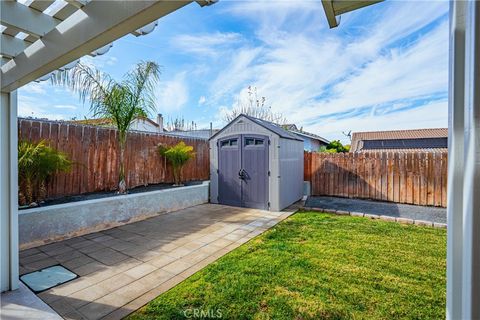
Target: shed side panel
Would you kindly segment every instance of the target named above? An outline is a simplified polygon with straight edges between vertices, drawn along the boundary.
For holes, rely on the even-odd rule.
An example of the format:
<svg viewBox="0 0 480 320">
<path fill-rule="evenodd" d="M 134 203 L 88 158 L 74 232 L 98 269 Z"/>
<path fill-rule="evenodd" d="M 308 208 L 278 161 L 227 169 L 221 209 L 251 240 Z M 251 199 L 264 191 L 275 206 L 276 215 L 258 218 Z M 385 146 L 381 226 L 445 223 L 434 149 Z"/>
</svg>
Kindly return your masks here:
<svg viewBox="0 0 480 320">
<path fill-rule="evenodd" d="M 279 198 L 280 209 L 284 209 L 293 203 L 301 199 L 303 195 L 303 191 L 304 151 L 303 153 L 304 147 L 303 143 L 304 142 L 286 139 L 280 139 L 279 158 L 279 169 L 280 173 L 279 186 L 280 187 Z"/>
</svg>

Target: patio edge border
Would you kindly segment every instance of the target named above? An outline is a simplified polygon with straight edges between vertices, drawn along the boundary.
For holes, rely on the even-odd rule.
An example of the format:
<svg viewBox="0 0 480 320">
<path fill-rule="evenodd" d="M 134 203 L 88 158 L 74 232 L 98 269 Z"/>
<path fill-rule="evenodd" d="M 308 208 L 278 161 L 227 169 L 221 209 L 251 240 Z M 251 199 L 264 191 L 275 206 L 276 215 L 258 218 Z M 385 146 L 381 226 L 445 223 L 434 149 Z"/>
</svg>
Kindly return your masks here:
<svg viewBox="0 0 480 320">
<path fill-rule="evenodd" d="M 378 219 L 383 221 L 394 222 L 404 224 L 410 224 L 414 225 L 431 227 L 436 228 L 440 228 L 447 229 L 447 224 L 430 221 L 422 220 L 400 217 L 396 217 L 385 215 L 368 214 L 361 212 L 349 211 L 324 208 L 310 207 L 304 206 L 299 209 L 320 212 L 333 214 L 340 215 L 348 215 L 358 217 L 362 217 L 372 219 Z"/>
</svg>

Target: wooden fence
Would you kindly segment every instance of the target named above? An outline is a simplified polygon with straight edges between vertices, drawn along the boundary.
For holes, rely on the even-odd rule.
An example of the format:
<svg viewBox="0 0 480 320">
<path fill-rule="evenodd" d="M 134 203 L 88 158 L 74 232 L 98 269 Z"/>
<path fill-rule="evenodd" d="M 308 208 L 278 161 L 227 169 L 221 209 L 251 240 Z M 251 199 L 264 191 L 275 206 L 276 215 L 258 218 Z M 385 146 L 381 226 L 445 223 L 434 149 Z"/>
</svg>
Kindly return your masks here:
<svg viewBox="0 0 480 320">
<path fill-rule="evenodd" d="M 68 158 L 74 162 L 72 170 L 68 173 L 57 175 L 47 186 L 47 198 L 56 198 L 64 196 L 117 189 L 118 181 L 118 154 L 117 131 L 113 129 L 73 124 L 72 123 L 26 119 L 18 119 L 19 141 L 28 141 L 37 142 L 44 139 L 53 147 L 67 154 Z M 157 154 L 157 144 L 162 143 L 172 145 L 182 141 L 193 146 L 196 154 L 194 159 L 189 161 L 183 171 L 184 181 L 209 180 L 209 150 L 208 141 L 203 139 L 176 137 L 152 133 L 131 132 L 128 137 L 125 156 L 126 162 L 126 181 L 128 188 L 152 184 L 173 182 L 173 173 L 170 165 Z"/>
<path fill-rule="evenodd" d="M 401 203 L 446 207 L 447 201 L 447 153 L 415 152 L 408 153 L 398 152 L 358 153 L 341 153 L 335 154 L 306 152 L 304 156 L 304 177 L 306 181 L 311 181 L 312 195 L 323 195 L 380 200 Z"/>
</svg>

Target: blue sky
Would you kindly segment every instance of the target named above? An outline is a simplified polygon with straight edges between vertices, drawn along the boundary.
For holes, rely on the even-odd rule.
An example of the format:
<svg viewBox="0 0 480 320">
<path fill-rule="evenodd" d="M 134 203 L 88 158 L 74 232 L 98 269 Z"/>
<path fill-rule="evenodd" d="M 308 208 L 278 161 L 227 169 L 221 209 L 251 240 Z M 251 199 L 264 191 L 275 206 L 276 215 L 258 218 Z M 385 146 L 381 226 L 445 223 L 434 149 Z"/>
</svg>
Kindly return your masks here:
<svg viewBox="0 0 480 320">
<path fill-rule="evenodd" d="M 182 117 L 206 128 L 212 121 L 215 127 L 223 127 L 223 115 L 245 98 L 248 85 L 257 86 L 259 96 L 264 96 L 274 112 L 282 113 L 288 121 L 327 138 L 346 140 L 341 131 L 362 131 L 438 127 L 447 127 L 448 45 L 448 1 L 387 1 L 342 16 L 340 26 L 335 29 L 328 29 L 320 1 L 233 1 L 223 0 L 212 6 L 202 8 L 194 3 L 160 20 L 155 32 L 141 37 L 127 36 L 114 42 L 112 49 L 105 56 L 81 58 L 83 62 L 91 64 L 119 78 L 140 60 L 154 60 L 162 66 L 162 75 L 157 91 L 157 109 L 168 118 Z M 62 88 L 43 83 L 30 83 L 19 90 L 19 115 L 60 119 L 83 118 L 89 115 L 89 106 L 81 103 L 76 95 Z"/>
</svg>

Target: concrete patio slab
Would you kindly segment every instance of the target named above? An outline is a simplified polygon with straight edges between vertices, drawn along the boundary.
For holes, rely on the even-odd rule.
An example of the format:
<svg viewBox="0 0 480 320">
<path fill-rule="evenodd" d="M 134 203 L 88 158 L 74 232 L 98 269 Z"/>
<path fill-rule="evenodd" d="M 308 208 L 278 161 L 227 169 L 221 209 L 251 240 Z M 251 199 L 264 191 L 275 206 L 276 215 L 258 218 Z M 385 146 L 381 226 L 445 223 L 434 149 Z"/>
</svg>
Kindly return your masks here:
<svg viewBox="0 0 480 320">
<path fill-rule="evenodd" d="M 67 319 L 120 319 L 127 315 L 232 250 L 268 229 L 295 212 L 298 206 L 293 206 L 282 212 L 274 212 L 209 204 L 204 204 L 106 230 L 22 251 L 20 255 L 21 274 L 31 272 L 52 265 L 62 265 L 81 276 L 74 280 L 43 292 L 37 295 L 61 316 Z"/>
<path fill-rule="evenodd" d="M 1 296 L 1 302 L 0 319 L 5 320 L 16 320 L 20 319 L 39 320 L 61 320 L 62 318 L 46 304 L 41 300 L 21 282 L 19 289 L 14 291 L 2 293 Z"/>
</svg>

